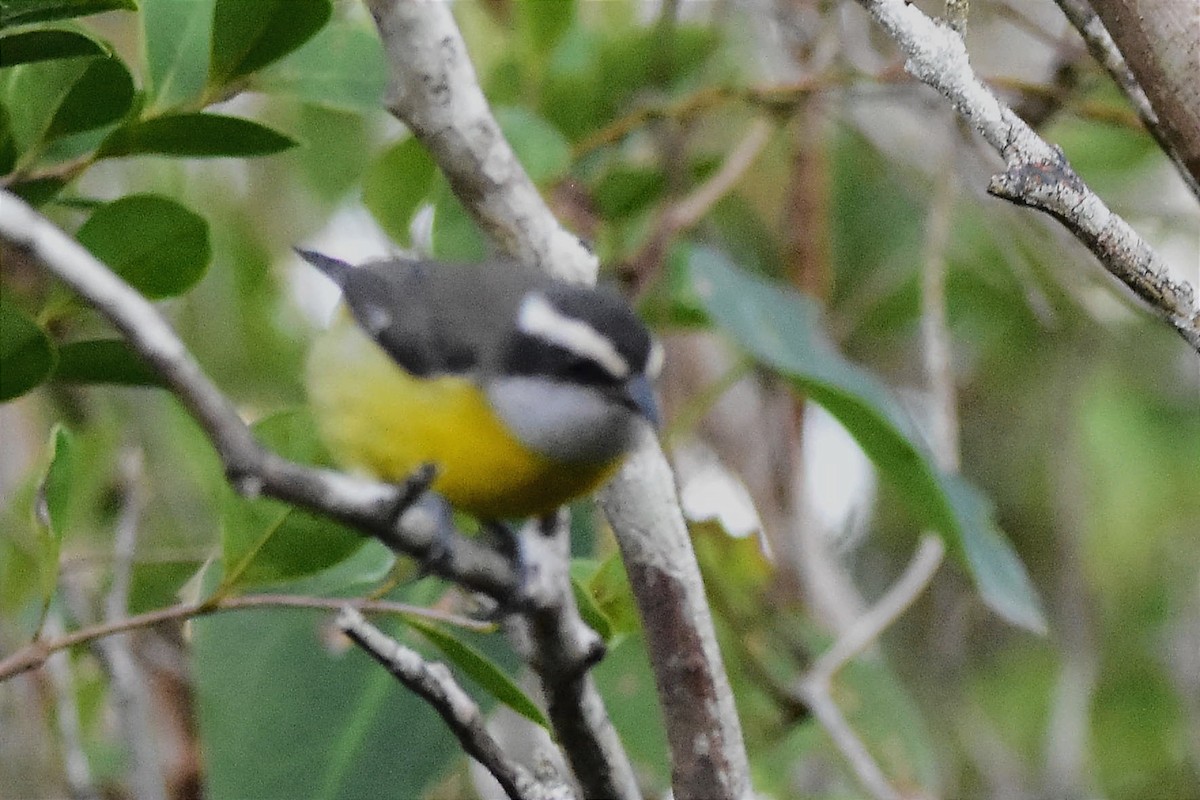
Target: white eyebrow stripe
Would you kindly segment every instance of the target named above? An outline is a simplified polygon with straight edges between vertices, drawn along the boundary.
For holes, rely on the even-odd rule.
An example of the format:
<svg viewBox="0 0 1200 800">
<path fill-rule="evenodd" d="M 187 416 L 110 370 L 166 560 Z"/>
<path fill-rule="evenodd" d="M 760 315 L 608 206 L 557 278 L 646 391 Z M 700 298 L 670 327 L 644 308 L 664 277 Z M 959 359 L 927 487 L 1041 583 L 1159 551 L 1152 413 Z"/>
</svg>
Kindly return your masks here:
<svg viewBox="0 0 1200 800">
<path fill-rule="evenodd" d="M 665 355 L 663 345 L 658 341 L 653 339 L 644 371 L 647 377 L 653 380 L 659 377 L 664 364 Z"/>
<path fill-rule="evenodd" d="M 595 362 L 616 378 L 623 379 L 629 376 L 630 367 L 611 341 L 598 332 L 586 322 L 563 315 L 551 305 L 542 294 L 531 293 L 522 300 L 516 325 L 522 332 L 542 339 Z"/>
</svg>

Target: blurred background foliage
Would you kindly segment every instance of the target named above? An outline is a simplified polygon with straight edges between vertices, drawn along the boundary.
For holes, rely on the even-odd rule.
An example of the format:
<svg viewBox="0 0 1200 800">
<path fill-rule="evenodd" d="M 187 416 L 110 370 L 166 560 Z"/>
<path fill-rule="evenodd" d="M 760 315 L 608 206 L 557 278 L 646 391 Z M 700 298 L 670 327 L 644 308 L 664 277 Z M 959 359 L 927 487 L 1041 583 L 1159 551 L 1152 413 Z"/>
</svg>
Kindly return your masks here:
<svg viewBox="0 0 1200 800">
<path fill-rule="evenodd" d="M 983 194 L 997 160 L 957 127 L 939 98 L 902 77 L 901 61 L 853 3 L 465 0 L 454 5 L 482 85 L 507 136 L 560 219 L 589 243 L 667 342 L 666 425 L 746 732 L 757 789 L 768 797 L 856 797 L 862 793 L 791 687 L 815 654 L 900 572 L 923 525 L 942 530 L 956 556 L 881 645 L 838 677 L 835 696 L 896 786 L 948 797 L 1200 798 L 1200 372 L 1183 342 L 1133 303 L 1059 227 Z M 8 0 L 0 5 L 0 178 L 155 300 L 207 371 L 271 445 L 298 460 L 324 461 L 303 410 L 302 360 L 329 297 L 289 250 L 304 242 L 355 259 L 410 247 L 446 259 L 480 259 L 487 245 L 425 152 L 382 108 L 387 65 L 368 14 L 350 0 Z M 10 655 L 32 637 L 103 620 L 115 575 L 129 567 L 128 614 L 255 591 L 314 596 L 378 595 L 458 611 L 470 603 L 435 580 L 418 580 L 378 545 L 274 502 L 236 498 L 197 427 L 104 321 L 13 249 L 5 249 L 0 317 L 0 526 L 0 655 Z M 328 613 L 260 608 L 140 631 L 131 639 L 149 710 L 130 733 L 107 650 L 80 645 L 61 663 L 0 685 L 0 795 L 47 798 L 90 787 L 110 797 L 145 796 L 134 739 L 151 739 L 158 754 L 148 768 L 172 797 L 457 797 L 474 793 L 464 758 L 435 714 L 329 632 Z M 972 5 L 968 42 L 976 68 L 1193 284 L 1200 251 L 1200 213 L 1123 101 L 1047 0 L 981 0 Z M 584 503 L 575 512 L 576 577 L 584 612 L 612 648 L 596 672 L 615 721 L 651 792 L 668 786 L 669 768 L 638 624 L 611 540 Z M 531 736 L 526 679 L 503 637 L 398 617 L 391 632 L 454 667 L 515 740 Z M 921 340 L 923 269 L 944 260 L 958 443 L 938 457 Z M 771 123 L 736 181 L 718 180 L 763 120 Z M 137 548 L 127 566 L 113 546 L 134 510 Z M 699 186 L 721 189 L 692 219 L 681 211 Z M 837 426 L 810 401 L 817 401 L 859 441 L 825 435 Z M 718 498 L 701 512 L 686 498 Z"/>
</svg>

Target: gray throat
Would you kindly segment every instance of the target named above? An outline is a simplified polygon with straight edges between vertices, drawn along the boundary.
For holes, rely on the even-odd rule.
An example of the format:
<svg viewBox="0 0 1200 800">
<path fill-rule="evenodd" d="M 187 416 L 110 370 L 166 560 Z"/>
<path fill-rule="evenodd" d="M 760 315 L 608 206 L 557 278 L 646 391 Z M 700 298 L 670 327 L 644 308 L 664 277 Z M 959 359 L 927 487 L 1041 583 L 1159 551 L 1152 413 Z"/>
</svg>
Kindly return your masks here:
<svg viewBox="0 0 1200 800">
<path fill-rule="evenodd" d="M 633 410 L 606 397 L 595 389 L 539 377 L 500 377 L 484 386 L 489 403 L 518 440 L 527 447 L 555 461 L 583 463 L 599 463 L 615 459 L 630 447 L 639 418 Z"/>
</svg>

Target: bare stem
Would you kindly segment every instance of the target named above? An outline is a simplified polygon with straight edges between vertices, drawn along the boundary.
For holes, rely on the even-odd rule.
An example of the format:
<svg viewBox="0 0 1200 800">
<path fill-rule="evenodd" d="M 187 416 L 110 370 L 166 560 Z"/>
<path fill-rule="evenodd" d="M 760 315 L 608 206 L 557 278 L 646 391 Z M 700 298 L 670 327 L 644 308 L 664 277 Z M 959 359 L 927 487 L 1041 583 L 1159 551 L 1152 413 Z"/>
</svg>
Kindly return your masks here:
<svg viewBox="0 0 1200 800">
<path fill-rule="evenodd" d="M 338 611 L 347 606 L 366 612 L 418 617 L 483 632 L 494 631 L 495 625 L 427 608 L 389 601 L 365 599 L 323 598 L 298 595 L 257 594 L 222 598 L 211 603 L 184 603 L 132 616 L 84 627 L 72 632 L 36 640 L 0 661 L 0 682 L 26 671 L 40 667 L 52 654 L 78 645 L 125 632 L 229 611 L 278 607 L 301 608 L 328 611 Z"/>
</svg>

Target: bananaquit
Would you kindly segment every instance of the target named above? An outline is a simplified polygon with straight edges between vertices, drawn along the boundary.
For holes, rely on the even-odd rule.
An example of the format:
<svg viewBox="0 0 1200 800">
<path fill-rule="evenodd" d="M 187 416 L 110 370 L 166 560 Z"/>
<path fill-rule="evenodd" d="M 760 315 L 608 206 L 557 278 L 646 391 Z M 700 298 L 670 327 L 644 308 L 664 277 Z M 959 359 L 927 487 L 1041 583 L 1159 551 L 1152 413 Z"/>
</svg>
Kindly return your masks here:
<svg viewBox="0 0 1200 800">
<path fill-rule="evenodd" d="M 602 289 L 571 285 L 532 275 L 513 264 L 458 265 L 397 258 L 356 267 L 318 253 L 296 251 L 342 288 L 345 307 L 315 344 L 308 361 L 307 384 L 320 435 L 336 459 L 345 466 L 398 484 L 428 463 L 437 469 L 432 489 L 457 508 L 486 521 L 542 515 L 598 487 L 617 469 L 639 425 L 658 423 L 651 383 L 661 365 L 662 349 L 618 294 Z"/>
</svg>

